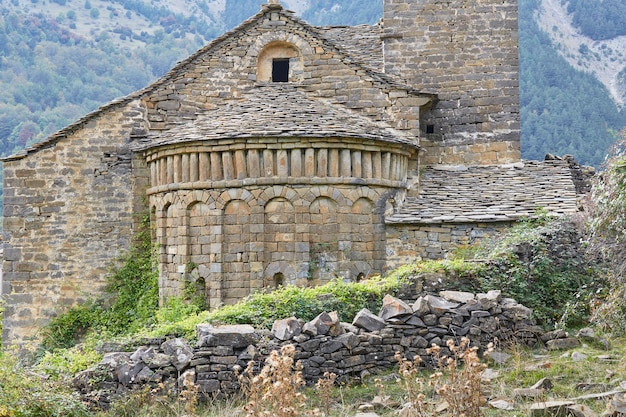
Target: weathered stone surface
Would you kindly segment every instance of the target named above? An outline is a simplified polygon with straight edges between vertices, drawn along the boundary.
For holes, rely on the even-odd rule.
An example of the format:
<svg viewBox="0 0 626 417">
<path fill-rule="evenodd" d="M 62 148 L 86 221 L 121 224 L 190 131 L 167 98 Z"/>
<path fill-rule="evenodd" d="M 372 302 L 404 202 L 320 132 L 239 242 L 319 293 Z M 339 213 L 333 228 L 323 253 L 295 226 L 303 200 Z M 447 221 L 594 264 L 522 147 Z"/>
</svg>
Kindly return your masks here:
<svg viewBox="0 0 626 417">
<path fill-rule="evenodd" d="M 575 404 L 573 401 L 562 400 L 564 401 L 551 401 L 539 402 L 531 404 L 528 409 L 531 417 L 563 417 L 567 416 L 568 412 L 568 407 Z"/>
<path fill-rule="evenodd" d="M 273 324 L 272 328 L 272 332 L 276 338 L 283 341 L 290 340 L 301 333 L 302 329 L 299 323 L 297 318 L 291 317 L 286 319 L 276 320 Z"/>
<path fill-rule="evenodd" d="M 387 320 L 401 316 L 412 314 L 413 312 L 412 308 L 407 304 L 403 301 L 388 294 L 383 298 L 382 306 L 380 311 L 378 315 L 382 320 Z"/>
<path fill-rule="evenodd" d="M 541 340 L 545 343 L 546 343 L 551 340 L 568 338 L 569 337 L 569 333 L 561 329 L 558 329 L 544 333 L 541 337 Z"/>
<path fill-rule="evenodd" d="M 440 291 L 439 294 L 441 297 L 448 301 L 459 303 L 463 304 L 475 299 L 475 295 L 471 293 L 467 292 L 456 291 L 452 291 L 446 290 L 448 291 Z"/>
<path fill-rule="evenodd" d="M 572 417 L 597 417 L 597 413 L 596 413 L 589 407 L 585 405 L 581 404 L 576 404 L 572 405 L 567 407 L 567 408 Z"/>
<path fill-rule="evenodd" d="M 430 311 L 434 314 L 438 315 L 442 315 L 442 314 L 450 311 L 455 308 L 459 307 L 459 303 L 451 302 L 446 300 L 442 298 L 431 295 L 426 295 L 424 298 L 430 307 Z"/>
<path fill-rule="evenodd" d="M 575 338 L 566 338 L 562 339 L 558 339 L 550 340 L 545 344 L 549 350 L 565 350 L 572 349 L 579 346 L 580 342 Z"/>
<path fill-rule="evenodd" d="M 327 313 L 323 312 L 303 326 L 303 331 L 311 336 L 324 335 L 337 336 L 345 332 L 342 326 L 336 312 Z"/>
<path fill-rule="evenodd" d="M 252 326 L 248 325 L 237 325 L 217 326 L 201 324 L 197 326 L 198 340 L 198 347 L 230 346 L 236 348 L 242 348 L 257 342 L 259 338 L 258 334 Z"/>
<path fill-rule="evenodd" d="M 352 324 L 358 327 L 370 332 L 379 330 L 385 327 L 385 321 L 381 318 L 375 315 L 366 309 L 361 309 L 357 314 L 354 319 Z"/>
<path fill-rule="evenodd" d="M 430 313 L 430 306 L 427 301 L 424 297 L 420 296 L 414 303 L 412 307 L 412 308 L 414 312 L 418 317 L 422 317 L 425 315 Z"/>
<path fill-rule="evenodd" d="M 177 338 L 166 341 L 160 346 L 165 355 L 170 355 L 172 365 L 179 371 L 180 371 L 187 367 L 191 361 L 194 355 L 194 353 L 187 341 Z"/>
</svg>

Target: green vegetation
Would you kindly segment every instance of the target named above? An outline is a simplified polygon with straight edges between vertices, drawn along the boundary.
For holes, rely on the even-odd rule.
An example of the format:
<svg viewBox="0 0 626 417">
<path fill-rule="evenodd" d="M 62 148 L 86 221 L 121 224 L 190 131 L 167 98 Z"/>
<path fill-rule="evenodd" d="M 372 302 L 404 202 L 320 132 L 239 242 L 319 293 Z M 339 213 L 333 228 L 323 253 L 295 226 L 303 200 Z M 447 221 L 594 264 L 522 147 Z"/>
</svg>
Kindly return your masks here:
<svg viewBox="0 0 626 417">
<path fill-rule="evenodd" d="M 568 3 L 568 12 L 573 14 L 573 22 L 581 31 L 584 35 L 596 40 L 604 40 L 626 35 L 626 4 L 621 0 L 603 0 L 598 8 L 598 2 L 594 0 L 570 0 Z"/>
<path fill-rule="evenodd" d="M 626 263 L 626 128 L 620 134 L 620 139 L 612 148 L 611 155 L 606 164 L 604 173 L 597 177 L 587 207 L 589 213 L 590 243 L 590 251 L 596 255 L 598 259 L 610 265 L 607 289 L 607 299 L 597 306 L 593 319 L 595 323 L 605 331 L 620 335 L 626 334 L 626 305 L 623 301 L 626 297 L 625 277 Z"/>
<path fill-rule="evenodd" d="M 555 50 L 547 34 L 540 30 L 534 19 L 534 14 L 538 5 L 538 0 L 521 0 L 519 6 L 521 136 L 522 156 L 527 159 L 542 160 L 547 153 L 574 155 L 579 162 L 599 167 L 603 161 L 611 144 L 616 140 L 615 133 L 626 125 L 626 111 L 618 109 L 606 89 L 593 75 L 574 70 Z M 582 15 L 589 16 L 596 11 L 603 11 L 606 2 L 586 2 L 585 8 L 580 9 Z M 606 20 L 594 20 L 599 26 L 603 26 Z M 621 0 L 616 0 L 608 3 L 622 3 Z M 625 15 L 618 15 L 622 20 Z"/>
<path fill-rule="evenodd" d="M 79 306 L 74 307 L 52 320 L 44 330 L 44 338 L 41 346 L 44 350 L 51 351 L 70 348 L 83 339 L 90 333 L 96 333 L 101 336 L 120 336 L 136 332 L 153 322 L 158 306 L 158 279 L 150 237 L 148 220 L 145 219 L 143 231 L 138 234 L 133 247 L 123 259 L 123 265 L 110 273 L 108 277 L 107 296 L 103 299 L 95 300 Z"/>
</svg>

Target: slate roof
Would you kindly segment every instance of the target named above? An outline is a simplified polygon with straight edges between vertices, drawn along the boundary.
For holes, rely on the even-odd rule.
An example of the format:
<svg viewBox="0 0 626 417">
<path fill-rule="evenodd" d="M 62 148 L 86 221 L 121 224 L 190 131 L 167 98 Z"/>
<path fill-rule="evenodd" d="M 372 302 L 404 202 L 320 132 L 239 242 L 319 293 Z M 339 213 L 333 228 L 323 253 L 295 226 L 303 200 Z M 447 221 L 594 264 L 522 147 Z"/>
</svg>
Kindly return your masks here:
<svg viewBox="0 0 626 417">
<path fill-rule="evenodd" d="M 495 166 L 449 167 L 429 167 L 423 173 L 420 179 L 419 196 L 407 197 L 403 205 L 393 214 L 385 219 L 387 224 L 420 224 L 511 221 L 531 216 L 540 208 L 546 209 L 550 214 L 557 215 L 574 214 L 577 210 L 577 197 L 567 161 L 525 161 L 514 164 Z"/>
<path fill-rule="evenodd" d="M 364 65 L 378 71 L 383 71 L 383 47 L 381 37 L 383 33 L 382 23 L 374 25 L 341 26 L 329 27 L 317 27 L 321 34 Z"/>
<path fill-rule="evenodd" d="M 382 122 L 376 122 L 347 108 L 329 103 L 317 98 L 313 101 L 295 86 L 288 84 L 271 83 L 250 88 L 240 99 L 231 99 L 229 104 L 224 105 L 215 110 L 201 114 L 192 122 L 164 131 L 153 132 L 139 142 L 136 149 L 143 150 L 158 146 L 202 140 L 261 137 L 287 137 L 314 138 L 335 137 L 369 139 L 407 145 L 415 148 L 419 148 L 409 135 L 391 128 Z"/>
</svg>

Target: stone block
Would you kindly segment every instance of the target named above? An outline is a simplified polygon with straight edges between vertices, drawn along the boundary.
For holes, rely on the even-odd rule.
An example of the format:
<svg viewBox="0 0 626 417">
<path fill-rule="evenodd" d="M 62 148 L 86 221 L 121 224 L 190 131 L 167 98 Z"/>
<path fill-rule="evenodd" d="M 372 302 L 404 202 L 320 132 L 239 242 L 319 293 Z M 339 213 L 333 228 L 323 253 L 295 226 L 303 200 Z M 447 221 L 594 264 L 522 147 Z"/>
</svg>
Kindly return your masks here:
<svg viewBox="0 0 626 417">
<path fill-rule="evenodd" d="M 413 311 L 411 307 L 403 301 L 388 294 L 383 298 L 382 306 L 379 313 L 379 317 L 384 320 L 388 320 L 392 318 L 413 314 Z"/>
<path fill-rule="evenodd" d="M 198 342 L 197 347 L 204 347 L 227 346 L 234 348 L 244 348 L 249 345 L 254 344 L 258 341 L 260 337 L 252 326 L 248 325 L 237 325 L 215 326 L 205 324 L 201 324 L 197 326 Z"/>
<path fill-rule="evenodd" d="M 352 324 L 356 326 L 364 329 L 370 332 L 374 331 L 379 330 L 385 327 L 385 320 L 375 315 L 366 309 L 361 309 L 357 314 L 354 319 Z"/>
</svg>

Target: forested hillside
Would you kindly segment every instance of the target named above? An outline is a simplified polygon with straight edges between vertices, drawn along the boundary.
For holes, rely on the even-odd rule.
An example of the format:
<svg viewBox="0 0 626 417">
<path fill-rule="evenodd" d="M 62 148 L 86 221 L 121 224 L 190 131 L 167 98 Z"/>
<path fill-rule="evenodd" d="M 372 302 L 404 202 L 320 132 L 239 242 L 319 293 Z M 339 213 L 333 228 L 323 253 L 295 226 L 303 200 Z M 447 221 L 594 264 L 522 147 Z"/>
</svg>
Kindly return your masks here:
<svg viewBox="0 0 626 417">
<path fill-rule="evenodd" d="M 39 140 L 102 104 L 145 86 L 168 70 L 176 61 L 185 57 L 214 37 L 235 26 L 259 11 L 259 0 L 11 0 L 0 3 L 0 155 L 5 156 Z M 626 124 L 626 111 L 620 111 L 603 86 L 593 75 L 574 70 L 557 52 L 546 33 L 540 30 L 534 17 L 541 0 L 520 0 L 520 36 L 522 127 L 522 150 L 524 158 L 541 160 L 546 152 L 574 154 L 581 162 L 598 166 L 602 162 L 608 146 L 614 141 L 614 134 Z M 317 25 L 342 25 L 377 22 L 382 15 L 382 0 L 321 0 L 317 1 L 283 0 L 284 4 L 299 12 L 305 20 Z M 570 0 L 569 9 L 575 23 L 585 34 L 596 39 L 605 39 L 626 34 L 626 6 L 622 0 Z"/>
<path fill-rule="evenodd" d="M 575 70 L 555 49 L 548 35 L 540 30 L 534 17 L 541 0 L 521 0 L 519 10 L 521 114 L 522 144 L 522 156 L 527 159 L 542 159 L 547 152 L 558 154 L 572 154 L 582 163 L 600 166 L 610 145 L 615 142 L 617 132 L 626 125 L 626 111 L 619 109 L 604 85 L 591 74 Z M 596 9 L 602 9 L 611 4 L 622 7 L 621 0 L 606 1 L 602 3 L 580 0 L 577 14 L 591 13 Z M 601 21 L 596 21 L 595 27 L 600 31 L 603 26 Z M 622 57 L 624 67 L 626 67 L 626 57 Z M 626 19 L 626 15 L 622 15 L 621 19 Z"/>
</svg>

